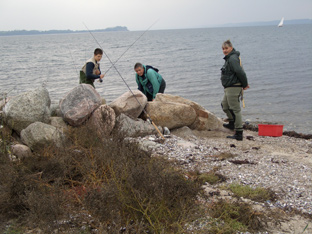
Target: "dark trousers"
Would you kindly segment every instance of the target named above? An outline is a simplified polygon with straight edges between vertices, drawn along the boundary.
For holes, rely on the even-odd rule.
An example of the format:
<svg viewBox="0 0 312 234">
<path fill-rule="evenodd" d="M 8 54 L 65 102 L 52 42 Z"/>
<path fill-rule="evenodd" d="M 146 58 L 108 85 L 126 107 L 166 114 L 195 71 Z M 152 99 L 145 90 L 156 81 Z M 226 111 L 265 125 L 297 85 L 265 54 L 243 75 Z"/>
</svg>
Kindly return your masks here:
<svg viewBox="0 0 312 234">
<path fill-rule="evenodd" d="M 240 103 L 240 98 L 242 90 L 242 87 L 229 87 L 224 89 L 224 96 L 221 105 L 223 110 L 226 114 L 228 118 L 229 121 L 234 121 L 235 129 L 237 131 L 243 131 L 242 118 Z"/>
<path fill-rule="evenodd" d="M 162 79 L 162 81 L 160 85 L 160 87 L 158 93 L 164 93 L 166 87 L 166 83 L 164 79 Z M 153 95 L 152 95 L 148 93 L 146 94 L 148 101 L 152 101 L 153 99 Z"/>
</svg>

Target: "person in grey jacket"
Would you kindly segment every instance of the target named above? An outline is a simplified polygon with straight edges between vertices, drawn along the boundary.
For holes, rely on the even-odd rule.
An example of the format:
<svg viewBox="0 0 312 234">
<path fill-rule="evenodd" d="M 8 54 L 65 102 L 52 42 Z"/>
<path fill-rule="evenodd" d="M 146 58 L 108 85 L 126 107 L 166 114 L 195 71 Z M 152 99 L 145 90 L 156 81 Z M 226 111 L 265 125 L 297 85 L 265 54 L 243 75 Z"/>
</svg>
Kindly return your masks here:
<svg viewBox="0 0 312 234">
<path fill-rule="evenodd" d="M 230 123 L 223 125 L 224 127 L 235 130 L 235 135 L 231 136 L 226 137 L 238 140 L 243 140 L 243 132 L 242 117 L 240 103 L 240 96 L 242 95 L 242 91 L 249 88 L 247 77 L 245 72 L 241 64 L 240 57 L 240 52 L 235 50 L 230 40 L 226 40 L 228 41 L 223 42 L 222 47 L 225 62 L 221 70 L 221 81 L 224 88 L 224 96 L 221 105 L 223 110 L 226 114 Z"/>
</svg>

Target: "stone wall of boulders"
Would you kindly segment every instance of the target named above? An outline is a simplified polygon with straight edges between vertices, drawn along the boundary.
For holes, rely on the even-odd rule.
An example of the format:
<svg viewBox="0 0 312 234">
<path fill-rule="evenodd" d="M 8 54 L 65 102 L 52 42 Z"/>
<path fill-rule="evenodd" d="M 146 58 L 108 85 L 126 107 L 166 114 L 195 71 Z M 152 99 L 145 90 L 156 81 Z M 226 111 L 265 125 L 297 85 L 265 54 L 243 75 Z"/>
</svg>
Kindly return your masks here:
<svg viewBox="0 0 312 234">
<path fill-rule="evenodd" d="M 17 96 L 4 99 L 0 103 L 0 114 L 1 120 L 20 137 L 22 144 L 17 144 L 12 146 L 12 150 L 19 158 L 30 156 L 33 152 L 41 149 L 50 144 L 53 144 L 58 147 L 64 147 L 66 141 L 64 131 L 69 126 L 76 127 L 85 126 L 96 133 L 98 137 L 103 138 L 109 136 L 115 131 L 122 131 L 125 137 L 131 137 L 157 134 L 157 130 L 150 122 L 151 119 L 162 133 L 164 129 L 175 129 L 187 126 L 192 129 L 201 130 L 212 130 L 221 129 L 223 124 L 222 120 L 203 108 L 199 104 L 181 97 L 168 94 L 157 94 L 156 99 L 152 102 L 148 102 L 144 94 L 137 90 L 133 91 L 128 91 L 112 102 L 108 104 L 102 104 L 103 100 L 96 90 L 92 86 L 85 84 L 80 84 L 67 93 L 59 102 L 57 106 L 51 106 L 51 101 L 47 89 L 43 87 L 21 94 Z"/>
</svg>

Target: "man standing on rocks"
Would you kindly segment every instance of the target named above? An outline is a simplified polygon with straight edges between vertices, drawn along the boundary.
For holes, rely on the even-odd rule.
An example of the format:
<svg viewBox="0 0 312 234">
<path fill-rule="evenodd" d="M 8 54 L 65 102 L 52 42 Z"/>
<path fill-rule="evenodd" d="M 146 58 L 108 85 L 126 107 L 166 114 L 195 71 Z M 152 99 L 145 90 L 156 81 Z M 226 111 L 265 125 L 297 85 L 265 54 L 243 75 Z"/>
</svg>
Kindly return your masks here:
<svg viewBox="0 0 312 234">
<path fill-rule="evenodd" d="M 104 76 L 105 75 L 101 74 L 100 66 L 99 62 L 102 58 L 103 53 L 102 49 L 98 48 L 96 48 L 94 52 L 94 56 L 88 60 L 87 60 L 85 64 L 82 68 L 80 72 L 80 84 L 83 83 L 84 83 L 92 85 L 95 89 L 94 84 L 95 79 L 99 79 L 101 83 Z"/>
<path fill-rule="evenodd" d="M 247 77 L 245 72 L 241 64 L 240 57 L 240 52 L 234 49 L 229 39 L 222 44 L 222 48 L 225 62 L 221 70 L 221 81 L 224 88 L 224 96 L 221 105 L 223 110 L 226 114 L 230 123 L 223 125 L 224 127 L 235 130 L 235 134 L 232 136 L 227 136 L 227 138 L 235 139 L 241 141 L 243 140 L 243 130 L 241 110 L 240 103 L 240 98 L 243 91 L 249 88 Z"/>
</svg>

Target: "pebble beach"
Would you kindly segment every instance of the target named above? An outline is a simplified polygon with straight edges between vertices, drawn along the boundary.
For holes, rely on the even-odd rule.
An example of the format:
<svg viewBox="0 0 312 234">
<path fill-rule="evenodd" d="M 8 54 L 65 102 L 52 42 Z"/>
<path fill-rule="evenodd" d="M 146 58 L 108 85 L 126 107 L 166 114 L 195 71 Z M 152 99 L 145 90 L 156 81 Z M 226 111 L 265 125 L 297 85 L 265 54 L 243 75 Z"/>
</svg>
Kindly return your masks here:
<svg viewBox="0 0 312 234">
<path fill-rule="evenodd" d="M 203 173 L 215 170 L 226 178 L 224 185 L 235 183 L 257 187 L 269 188 L 278 196 L 276 201 L 267 201 L 261 204 L 254 204 L 271 209 L 281 209 L 287 211 L 298 211 L 311 217 L 312 211 L 312 141 L 304 139 L 286 136 L 276 137 L 270 137 L 258 136 L 258 132 L 248 130 L 244 131 L 244 137 L 243 141 L 238 141 L 226 138 L 231 132 L 227 130 L 221 131 L 195 131 L 183 126 L 183 128 L 172 131 L 171 135 L 166 137 L 165 143 L 158 143 L 160 139 L 156 136 L 147 136 L 139 139 L 143 149 L 152 151 L 154 157 L 161 156 L 173 160 L 178 167 L 186 171 L 197 171 Z M 277 231 L 271 233 L 295 233 L 296 225 L 301 225 L 300 228 L 308 222 L 310 224 L 307 229 L 308 233 L 312 230 L 311 220 L 305 220 L 301 217 L 294 217 L 285 223 L 284 227 Z M 216 185 L 205 184 L 206 191 L 213 191 L 220 190 L 220 184 Z M 231 156 L 228 158 L 223 158 L 219 155 L 227 155 Z M 300 219 L 303 223 L 298 222 Z"/>
</svg>

